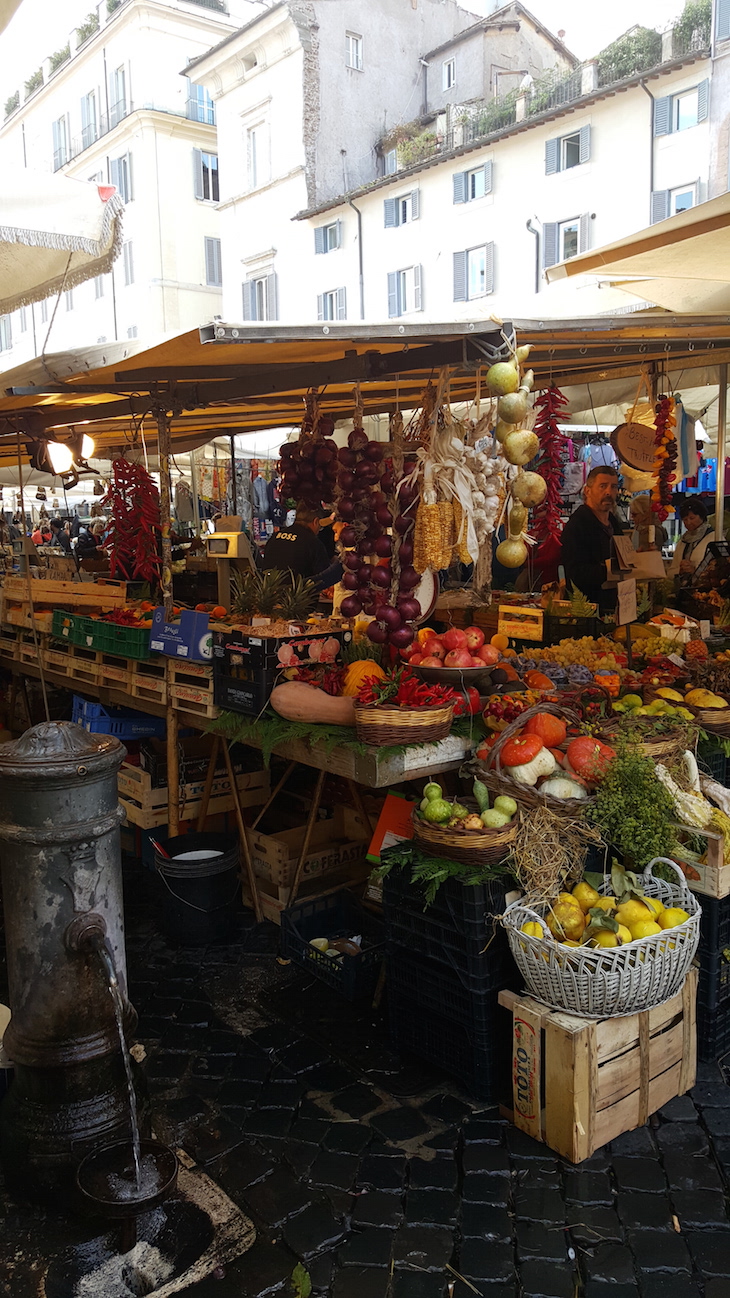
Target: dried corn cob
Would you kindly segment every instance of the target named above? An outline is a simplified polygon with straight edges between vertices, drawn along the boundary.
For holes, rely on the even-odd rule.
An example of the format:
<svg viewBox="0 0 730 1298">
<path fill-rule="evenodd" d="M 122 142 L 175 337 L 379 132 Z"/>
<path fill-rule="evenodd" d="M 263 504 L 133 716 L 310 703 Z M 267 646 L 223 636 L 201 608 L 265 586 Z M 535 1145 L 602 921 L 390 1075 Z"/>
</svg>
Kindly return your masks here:
<svg viewBox="0 0 730 1298">
<path fill-rule="evenodd" d="M 442 500 L 437 505 L 440 525 L 440 553 L 439 562 L 431 565 L 438 569 L 446 569 L 451 565 L 456 538 L 453 502 Z"/>
<path fill-rule="evenodd" d="M 468 564 L 472 562 L 472 557 L 469 553 L 466 542 L 466 530 L 462 505 L 458 498 L 454 498 L 453 502 L 454 522 L 456 541 L 456 556 L 461 563 Z"/>
</svg>

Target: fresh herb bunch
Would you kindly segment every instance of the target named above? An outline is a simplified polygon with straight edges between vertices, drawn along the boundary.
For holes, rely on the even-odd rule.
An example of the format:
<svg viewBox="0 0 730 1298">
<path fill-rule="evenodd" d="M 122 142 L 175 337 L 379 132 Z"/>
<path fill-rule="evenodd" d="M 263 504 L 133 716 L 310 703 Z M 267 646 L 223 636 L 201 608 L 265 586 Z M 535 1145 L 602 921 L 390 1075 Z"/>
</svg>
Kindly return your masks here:
<svg viewBox="0 0 730 1298">
<path fill-rule="evenodd" d="M 587 817 L 600 831 L 603 839 L 615 847 L 633 868 L 641 871 L 654 857 L 671 856 L 675 845 L 674 833 L 670 824 L 675 815 L 674 803 L 668 791 L 655 775 L 654 762 L 637 748 L 624 742 L 620 744 L 616 756 L 608 766 L 604 780 L 598 785 L 594 804 L 587 809 Z"/>
<path fill-rule="evenodd" d="M 509 872 L 504 863 L 473 867 L 423 853 L 411 842 L 405 840 L 382 850 L 381 863 L 376 873 L 382 878 L 394 868 L 410 870 L 411 882 L 423 885 L 424 894 L 424 910 L 433 902 L 441 885 L 452 877 L 466 886 L 478 886 L 495 879 L 504 878 Z"/>
<path fill-rule="evenodd" d="M 441 706 L 457 700 L 457 692 L 449 686 L 431 684 L 421 680 L 405 665 L 396 669 L 382 680 L 367 676 L 358 690 L 357 701 L 364 705 L 374 705 L 388 703 L 392 706 L 414 709 Z"/>
</svg>

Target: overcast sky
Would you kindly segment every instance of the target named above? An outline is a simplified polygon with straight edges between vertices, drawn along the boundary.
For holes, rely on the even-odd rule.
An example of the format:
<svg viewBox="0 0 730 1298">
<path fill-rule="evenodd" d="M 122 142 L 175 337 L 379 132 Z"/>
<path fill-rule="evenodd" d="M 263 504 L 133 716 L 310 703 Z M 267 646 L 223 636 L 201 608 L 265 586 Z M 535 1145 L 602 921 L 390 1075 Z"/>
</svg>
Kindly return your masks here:
<svg viewBox="0 0 730 1298">
<path fill-rule="evenodd" d="M 584 59 L 594 54 L 637 22 L 663 30 L 683 10 L 683 0 L 573 0 L 527 0 L 525 7 L 554 32 L 565 31 L 565 44 L 580 58 Z M 25 0 L 4 33 L 0 37 L 0 97 L 2 101 L 38 68 L 43 59 L 65 44 L 70 31 L 84 20 L 89 11 L 89 0 Z M 462 0 L 466 8 L 481 9 L 481 4 Z"/>
</svg>

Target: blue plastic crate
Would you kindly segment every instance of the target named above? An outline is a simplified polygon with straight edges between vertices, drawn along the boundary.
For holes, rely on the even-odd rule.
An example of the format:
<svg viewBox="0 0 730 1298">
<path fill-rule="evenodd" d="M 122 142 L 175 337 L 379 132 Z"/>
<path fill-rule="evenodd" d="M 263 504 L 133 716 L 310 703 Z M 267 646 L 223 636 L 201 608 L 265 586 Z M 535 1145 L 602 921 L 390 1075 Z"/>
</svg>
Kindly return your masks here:
<svg viewBox="0 0 730 1298">
<path fill-rule="evenodd" d="M 126 708 L 104 708 L 101 704 L 84 699 L 80 696 L 73 695 L 72 721 L 92 733 L 112 735 L 122 740 L 149 737 L 163 738 L 167 730 L 164 718 L 158 718 Z"/>
</svg>

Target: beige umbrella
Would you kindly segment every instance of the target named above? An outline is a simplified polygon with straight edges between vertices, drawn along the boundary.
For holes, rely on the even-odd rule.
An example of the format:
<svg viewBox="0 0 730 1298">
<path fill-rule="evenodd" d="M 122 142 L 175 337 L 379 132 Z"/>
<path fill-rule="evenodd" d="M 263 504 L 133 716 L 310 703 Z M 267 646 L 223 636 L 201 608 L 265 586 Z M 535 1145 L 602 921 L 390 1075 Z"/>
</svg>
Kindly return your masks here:
<svg viewBox="0 0 730 1298">
<path fill-rule="evenodd" d="M 6 187 L 0 198 L 0 314 L 4 314 L 74 286 L 108 271 L 121 250 L 123 202 L 114 187 L 75 180 L 63 175 L 24 171 L 16 187 Z"/>
<path fill-rule="evenodd" d="M 0 0 L 0 32 L 2 32 L 7 26 L 17 10 L 20 6 L 22 0 Z"/>
</svg>

